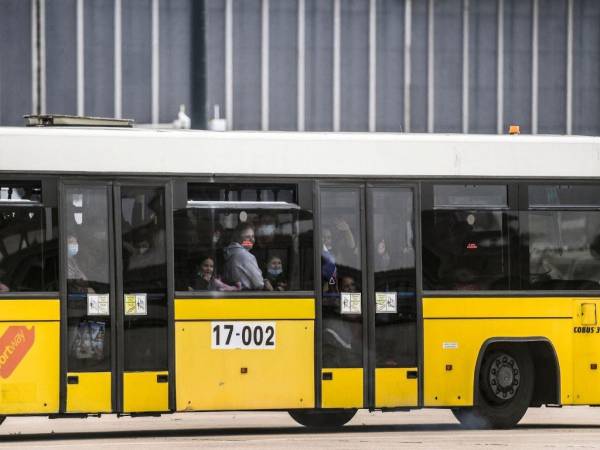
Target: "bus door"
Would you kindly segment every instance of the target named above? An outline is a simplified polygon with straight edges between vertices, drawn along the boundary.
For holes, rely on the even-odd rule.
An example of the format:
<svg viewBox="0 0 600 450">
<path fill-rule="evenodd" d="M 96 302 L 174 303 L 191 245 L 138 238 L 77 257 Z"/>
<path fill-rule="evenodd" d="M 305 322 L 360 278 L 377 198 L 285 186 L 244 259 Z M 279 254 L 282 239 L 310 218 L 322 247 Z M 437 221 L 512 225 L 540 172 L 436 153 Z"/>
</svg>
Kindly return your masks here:
<svg viewBox="0 0 600 450">
<path fill-rule="evenodd" d="M 319 196 L 321 252 L 321 324 L 319 332 L 321 347 L 321 407 L 326 408 L 387 408 L 417 406 L 418 400 L 416 287 L 414 190 L 411 186 L 353 184 L 349 185 L 321 186 Z"/>
<path fill-rule="evenodd" d="M 63 325 L 63 351 L 64 399 L 63 410 L 69 413 L 92 413 L 111 412 L 138 413 L 167 411 L 169 407 L 169 308 L 172 288 L 168 282 L 168 268 L 173 264 L 167 257 L 166 187 L 162 185 L 131 185 L 108 183 L 66 183 L 62 185 L 62 231 L 64 279 L 62 291 L 66 297 L 66 319 Z"/>
</svg>

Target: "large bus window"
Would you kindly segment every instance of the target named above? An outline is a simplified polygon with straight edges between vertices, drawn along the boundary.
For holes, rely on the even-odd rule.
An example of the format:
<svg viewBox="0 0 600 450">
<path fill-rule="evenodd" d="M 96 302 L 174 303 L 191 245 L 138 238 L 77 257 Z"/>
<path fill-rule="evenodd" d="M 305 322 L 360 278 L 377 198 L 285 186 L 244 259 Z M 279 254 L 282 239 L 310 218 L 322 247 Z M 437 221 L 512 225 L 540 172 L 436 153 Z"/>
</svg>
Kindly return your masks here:
<svg viewBox="0 0 600 450">
<path fill-rule="evenodd" d="M 321 227 L 321 267 L 323 334 L 323 367 L 329 368 L 350 367 L 362 367 L 363 363 L 362 345 L 363 341 L 362 288 L 361 234 L 360 213 L 360 191 L 355 188 L 322 188 L 320 213 Z"/>
<path fill-rule="evenodd" d="M 506 186 L 466 186 L 461 189 L 453 185 L 449 193 L 442 195 L 442 191 L 445 185 L 434 186 L 434 196 L 433 209 L 424 209 L 422 225 L 423 233 L 423 281 L 425 289 L 436 290 L 504 290 L 517 287 L 511 285 L 511 246 L 510 241 L 512 234 L 509 230 L 516 225 L 516 215 L 508 210 Z"/>
<path fill-rule="evenodd" d="M 88 295 L 98 298 L 110 296 L 109 233 L 109 213 L 108 192 L 106 186 L 67 186 L 65 189 L 66 201 L 64 206 L 66 211 L 65 219 L 67 262 L 68 357 L 68 370 L 73 372 L 110 371 L 110 331 L 111 323 L 109 310 L 90 313 Z"/>
<path fill-rule="evenodd" d="M 596 186 L 551 186 L 538 185 L 529 187 L 529 199 L 530 211 L 522 212 L 522 244 L 530 261 L 522 266 L 530 271 L 525 276 L 529 281 L 529 289 L 552 290 L 589 290 L 600 289 L 600 209 L 600 188 Z"/>
<path fill-rule="evenodd" d="M 414 221 L 413 192 L 411 188 L 389 187 L 378 187 L 370 189 L 371 215 L 372 238 L 369 242 L 372 247 L 375 297 L 376 301 L 375 329 L 376 349 L 376 367 L 412 367 L 417 364 L 416 345 L 416 277 L 414 243 Z M 379 307 L 378 298 L 395 299 L 395 308 Z"/>
<path fill-rule="evenodd" d="M 167 258 L 165 200 L 165 191 L 163 187 L 138 186 L 122 186 L 121 191 L 121 227 L 123 270 L 123 296 L 140 295 L 146 298 L 146 313 L 141 315 L 125 312 L 124 323 L 125 371 L 144 371 L 165 370 L 168 366 L 168 307 L 167 284 Z"/>
<path fill-rule="evenodd" d="M 57 213 L 56 208 L 46 208 L 41 202 L 41 184 L 33 182 L 0 182 L 0 293 L 7 292 L 37 292 L 58 291 L 58 254 Z"/>
<path fill-rule="evenodd" d="M 174 216 L 176 289 L 182 291 L 290 291 L 313 290 L 312 215 L 296 206 L 294 187 L 262 186 L 209 185 L 190 185 L 188 209 L 176 211 Z"/>
</svg>

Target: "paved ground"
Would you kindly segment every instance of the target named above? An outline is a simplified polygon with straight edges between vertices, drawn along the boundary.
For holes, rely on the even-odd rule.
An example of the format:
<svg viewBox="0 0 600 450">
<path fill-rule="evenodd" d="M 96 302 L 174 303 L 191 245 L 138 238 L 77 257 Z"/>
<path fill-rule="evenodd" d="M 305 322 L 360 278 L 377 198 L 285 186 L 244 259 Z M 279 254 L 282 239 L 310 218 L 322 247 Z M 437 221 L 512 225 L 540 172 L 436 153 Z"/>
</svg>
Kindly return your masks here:
<svg viewBox="0 0 600 450">
<path fill-rule="evenodd" d="M 402 448 L 420 449 L 509 448 L 547 448 L 552 449 L 575 448 L 600 448 L 600 408 L 571 407 L 559 409 L 553 408 L 531 409 L 518 427 L 509 431 L 469 431 L 460 429 L 449 410 L 423 410 L 404 413 L 375 413 L 361 412 L 346 426 L 338 431 L 313 432 L 296 425 L 285 413 L 196 413 L 178 414 L 156 418 L 117 418 L 112 415 L 99 418 L 49 420 L 45 418 L 9 418 L 0 428 L 0 448 L 46 449 L 50 448 L 115 449 L 203 448 L 226 449 L 237 448 L 260 449 L 343 449 L 350 448 L 373 449 Z"/>
</svg>

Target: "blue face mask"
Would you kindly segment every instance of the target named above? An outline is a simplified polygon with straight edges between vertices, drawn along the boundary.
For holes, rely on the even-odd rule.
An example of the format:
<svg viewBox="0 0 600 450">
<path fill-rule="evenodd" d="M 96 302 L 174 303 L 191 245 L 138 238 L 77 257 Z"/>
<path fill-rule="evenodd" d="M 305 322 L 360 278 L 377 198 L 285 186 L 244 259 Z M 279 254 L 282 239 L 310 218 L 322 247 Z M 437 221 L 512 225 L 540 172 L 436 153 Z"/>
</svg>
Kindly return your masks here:
<svg viewBox="0 0 600 450">
<path fill-rule="evenodd" d="M 268 273 L 273 276 L 278 276 L 282 273 L 282 269 L 281 268 L 277 269 L 273 268 L 268 268 Z"/>
<path fill-rule="evenodd" d="M 69 243 L 68 246 L 68 255 L 71 257 L 75 256 L 78 252 L 78 244 L 76 243 Z"/>
</svg>

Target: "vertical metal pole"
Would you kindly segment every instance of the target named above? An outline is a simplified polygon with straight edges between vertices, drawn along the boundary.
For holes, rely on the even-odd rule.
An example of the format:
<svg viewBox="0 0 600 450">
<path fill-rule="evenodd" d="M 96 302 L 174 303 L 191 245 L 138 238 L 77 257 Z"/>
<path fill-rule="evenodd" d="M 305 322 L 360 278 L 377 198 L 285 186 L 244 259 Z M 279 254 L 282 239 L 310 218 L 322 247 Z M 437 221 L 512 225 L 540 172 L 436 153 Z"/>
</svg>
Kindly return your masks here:
<svg viewBox="0 0 600 450">
<path fill-rule="evenodd" d="M 122 118 L 122 0 L 115 0 L 114 3 L 114 114 L 116 118 Z"/>
<path fill-rule="evenodd" d="M 462 129 L 463 133 L 468 133 L 469 129 L 469 88 L 470 90 L 469 81 L 469 8 L 470 10 L 469 0 L 463 0 L 463 25 L 462 48 L 462 56 L 463 60 L 462 71 Z"/>
<path fill-rule="evenodd" d="M 160 63 L 159 59 L 160 55 L 160 34 L 159 21 L 160 19 L 159 0 L 152 0 L 152 29 L 151 34 L 152 44 L 151 67 L 151 86 L 152 92 L 151 119 L 153 124 L 159 124 L 159 94 L 160 72 L 159 74 Z"/>
<path fill-rule="evenodd" d="M 568 0 L 567 32 L 567 45 L 566 90 L 566 134 L 572 134 L 573 100 L 573 16 L 574 0 Z"/>
<path fill-rule="evenodd" d="M 39 13 L 38 0 L 31 0 L 31 15 L 30 19 L 31 23 L 31 55 L 32 81 L 31 88 L 32 100 L 31 109 L 33 114 L 40 114 L 39 71 L 39 40 L 38 36 L 39 32 L 38 26 L 39 22 Z"/>
<path fill-rule="evenodd" d="M 34 114 L 46 114 L 46 67 L 45 34 L 45 0 L 31 0 L 31 53 L 32 63 L 31 67 L 32 73 L 32 97 L 31 112 Z"/>
<path fill-rule="evenodd" d="M 435 93 L 434 84 L 435 81 L 434 76 L 434 55 L 435 51 L 434 44 L 434 0 L 429 0 L 428 5 L 428 60 L 427 77 L 428 81 L 427 98 L 428 105 L 427 120 L 427 132 L 434 132 L 434 122 L 435 118 L 434 111 L 435 100 L 434 97 Z"/>
<path fill-rule="evenodd" d="M 77 0 L 76 7 L 76 31 L 77 35 L 76 40 L 76 49 L 77 55 L 76 59 L 77 69 L 77 115 L 82 116 L 84 115 L 85 96 L 84 75 L 85 77 L 84 64 L 85 64 L 84 57 L 84 5 L 83 0 Z"/>
<path fill-rule="evenodd" d="M 404 132 L 410 132 L 411 128 L 411 60 L 412 38 L 412 0 L 405 0 L 405 10 L 404 23 L 405 27 L 404 32 Z"/>
<path fill-rule="evenodd" d="M 537 134 L 538 130 L 538 99 L 539 77 L 538 73 L 539 69 L 538 64 L 538 54 L 539 44 L 538 40 L 539 36 L 539 0 L 533 0 L 532 36 L 532 99 L 531 110 L 532 134 Z"/>
<path fill-rule="evenodd" d="M 504 0 L 498 0 L 497 11 L 497 86 L 496 95 L 497 107 L 496 111 L 497 117 L 496 126 L 498 135 L 503 133 L 504 94 Z"/>
<path fill-rule="evenodd" d="M 39 60 L 39 105 L 41 114 L 46 114 L 46 52 L 45 29 L 45 6 L 46 0 L 39 0 L 39 37 L 38 35 L 39 43 L 39 52 L 38 56 Z"/>
<path fill-rule="evenodd" d="M 298 131 L 305 131 L 305 0 L 298 0 L 298 13 L 297 24 L 298 30 L 297 41 L 297 127 Z"/>
<path fill-rule="evenodd" d="M 377 61 L 376 58 L 377 31 L 376 16 L 376 0 L 370 0 L 369 3 L 369 87 L 368 128 L 370 132 L 376 131 L 376 75 L 377 77 L 376 66 Z"/>
<path fill-rule="evenodd" d="M 341 82 L 340 78 L 341 52 L 341 0 L 334 0 L 333 47 L 333 131 L 340 131 L 341 113 Z"/>
<path fill-rule="evenodd" d="M 225 116 L 227 123 L 227 129 L 232 130 L 234 125 L 233 108 L 233 4 L 233 0 L 226 0 L 225 7 L 225 101 L 226 105 L 225 112 Z"/>
<path fill-rule="evenodd" d="M 261 45 L 261 127 L 263 131 L 269 130 L 269 44 L 270 40 L 269 33 L 269 0 L 262 0 L 262 22 Z"/>
</svg>

